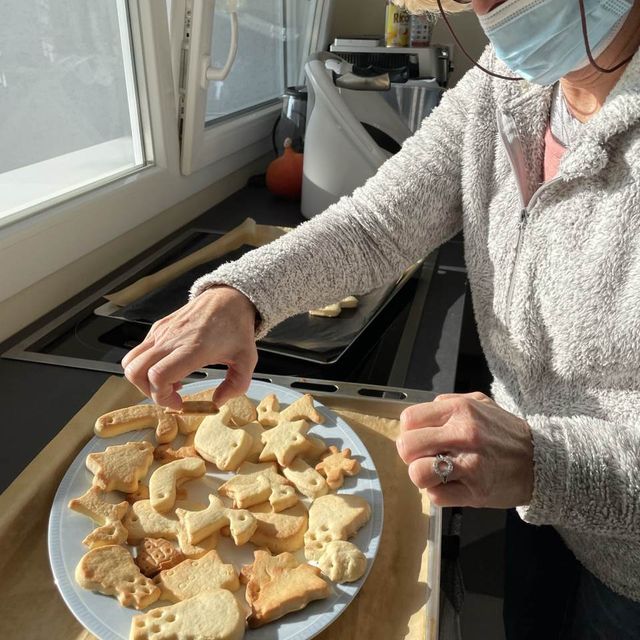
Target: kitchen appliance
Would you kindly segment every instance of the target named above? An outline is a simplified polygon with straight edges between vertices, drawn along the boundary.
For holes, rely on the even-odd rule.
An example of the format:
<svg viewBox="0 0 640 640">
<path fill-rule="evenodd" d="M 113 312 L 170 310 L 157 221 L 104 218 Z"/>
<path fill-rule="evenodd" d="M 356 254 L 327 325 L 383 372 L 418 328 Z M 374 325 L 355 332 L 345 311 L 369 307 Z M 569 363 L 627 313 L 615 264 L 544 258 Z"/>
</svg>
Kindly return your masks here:
<svg viewBox="0 0 640 640">
<path fill-rule="evenodd" d="M 292 142 L 292 147 L 296 152 L 303 153 L 306 126 L 308 94 L 306 86 L 294 86 L 287 88 L 282 97 L 282 108 L 274 126 L 272 138 L 273 146 L 276 156 L 282 155 L 284 148 L 284 142 L 288 137 Z"/>
<path fill-rule="evenodd" d="M 342 196 L 350 193 L 375 173 L 380 165 L 400 149 L 403 141 L 412 134 L 398 113 L 379 94 L 391 87 L 388 73 L 369 75 L 334 55 L 322 53 L 312 57 L 305 66 L 311 95 L 303 173 L 301 212 L 305 217 L 310 218 L 322 212 Z"/>
</svg>

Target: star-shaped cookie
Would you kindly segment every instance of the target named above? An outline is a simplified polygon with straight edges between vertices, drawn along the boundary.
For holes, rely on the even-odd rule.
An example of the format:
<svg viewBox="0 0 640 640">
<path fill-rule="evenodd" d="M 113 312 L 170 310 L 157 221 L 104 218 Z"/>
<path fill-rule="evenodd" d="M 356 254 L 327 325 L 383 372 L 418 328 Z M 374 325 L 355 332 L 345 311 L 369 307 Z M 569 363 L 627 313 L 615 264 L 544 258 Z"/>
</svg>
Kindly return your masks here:
<svg viewBox="0 0 640 640">
<path fill-rule="evenodd" d="M 271 461 L 275 460 L 283 467 L 288 466 L 298 454 L 308 449 L 310 445 L 309 441 L 306 437 L 309 428 L 307 424 L 304 420 L 299 420 L 292 422 L 281 422 L 274 428 L 264 432 L 261 437 L 264 447 L 259 457 L 260 461 Z"/>
</svg>

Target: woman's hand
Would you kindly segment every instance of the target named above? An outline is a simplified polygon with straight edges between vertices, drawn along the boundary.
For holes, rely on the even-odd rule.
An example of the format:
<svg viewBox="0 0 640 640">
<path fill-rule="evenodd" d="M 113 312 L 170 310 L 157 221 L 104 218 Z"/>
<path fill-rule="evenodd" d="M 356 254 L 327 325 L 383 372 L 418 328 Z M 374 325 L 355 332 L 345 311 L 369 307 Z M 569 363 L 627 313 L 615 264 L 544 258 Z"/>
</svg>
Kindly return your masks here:
<svg viewBox="0 0 640 640">
<path fill-rule="evenodd" d="M 128 353 L 122 361 L 126 377 L 146 395 L 152 398 L 155 403 L 175 409 L 180 409 L 182 401 L 178 393 L 181 380 L 194 371 L 206 365 L 221 364 L 228 366 L 225 380 L 218 386 L 213 396 L 213 401 L 220 405 L 230 398 L 245 392 L 249 385 L 257 360 L 257 352 L 255 344 L 255 325 L 256 309 L 249 299 L 237 290 L 229 287 L 216 287 L 202 293 L 182 307 L 154 324 L 143 342 Z"/>
<path fill-rule="evenodd" d="M 529 426 L 524 420 L 503 410 L 484 394 L 478 392 L 469 394 L 445 394 L 437 397 L 433 402 L 415 405 L 404 410 L 400 419 L 402 433 L 397 442 L 398 453 L 408 466 L 410 478 L 415 485 L 426 490 L 432 502 L 440 506 L 461 506 L 507 508 L 528 504 L 533 490 L 533 446 Z M 440 453 L 449 455 L 453 461 L 453 469 L 445 485 L 433 469 L 435 456 Z"/>
</svg>

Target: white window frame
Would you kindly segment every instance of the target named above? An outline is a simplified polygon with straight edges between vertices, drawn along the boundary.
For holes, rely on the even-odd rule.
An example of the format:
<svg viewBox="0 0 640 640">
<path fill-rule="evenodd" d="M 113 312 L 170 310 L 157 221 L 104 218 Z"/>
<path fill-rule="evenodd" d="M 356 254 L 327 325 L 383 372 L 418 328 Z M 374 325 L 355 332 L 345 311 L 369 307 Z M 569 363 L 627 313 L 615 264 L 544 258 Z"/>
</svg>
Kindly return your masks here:
<svg viewBox="0 0 640 640">
<path fill-rule="evenodd" d="M 179 66 L 179 52 L 168 36 L 169 28 L 165 3 L 157 0 L 129 0 L 130 20 L 145 149 L 149 159 L 152 150 L 153 164 L 115 180 L 51 205 L 0 228 L 0 303 L 54 272 L 68 265 L 257 159 L 269 151 L 273 111 L 269 109 L 231 119 L 216 128 L 216 138 L 205 139 L 205 158 L 209 162 L 187 176 L 181 174 L 178 111 L 178 97 L 173 69 Z M 332 0 L 321 0 L 321 11 L 317 11 L 313 42 L 321 42 L 327 35 L 319 29 L 323 17 L 330 15 Z"/>
<path fill-rule="evenodd" d="M 0 228 L 0 303 L 56 271 L 68 265 L 248 164 L 265 153 L 265 145 L 257 143 L 215 161 L 187 178 L 180 174 L 180 147 L 172 65 L 172 56 L 165 5 L 157 0 L 130 0 L 131 27 L 142 120 L 146 149 L 153 149 L 153 164 L 128 175 L 28 215 Z"/>
</svg>

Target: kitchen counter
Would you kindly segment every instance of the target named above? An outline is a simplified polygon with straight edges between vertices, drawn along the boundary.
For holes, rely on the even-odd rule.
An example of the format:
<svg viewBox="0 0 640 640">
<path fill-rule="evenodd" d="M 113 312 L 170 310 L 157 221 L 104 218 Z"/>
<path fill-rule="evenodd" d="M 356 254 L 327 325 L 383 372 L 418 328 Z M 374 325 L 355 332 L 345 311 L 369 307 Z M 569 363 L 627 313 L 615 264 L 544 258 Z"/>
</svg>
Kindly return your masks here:
<svg viewBox="0 0 640 640">
<path fill-rule="evenodd" d="M 0 491 L 4 490 L 29 462 L 88 400 L 110 374 L 106 373 L 1 358 L 0 362 L 1 400 L 7 420 L 4 431 L 4 445 L 0 454 Z M 417 329 L 415 335 L 400 344 L 406 355 L 403 367 L 390 370 L 387 385 L 445 392 L 454 389 L 464 303 L 466 278 L 461 240 L 457 238 L 442 247 L 437 257 L 423 309 L 416 310 L 419 316 L 414 319 Z M 285 226 L 295 226 L 303 221 L 297 204 L 276 199 L 257 182 L 249 185 L 189 223 L 185 228 L 202 228 L 223 231 L 233 228 L 247 217 L 253 217 L 258 223 Z M 101 286 L 102 281 L 75 297 L 0 346 L 0 354 L 51 320 Z M 106 282 L 131 267 L 129 263 L 104 278 Z M 144 254 L 152 254 L 153 247 Z"/>
</svg>

